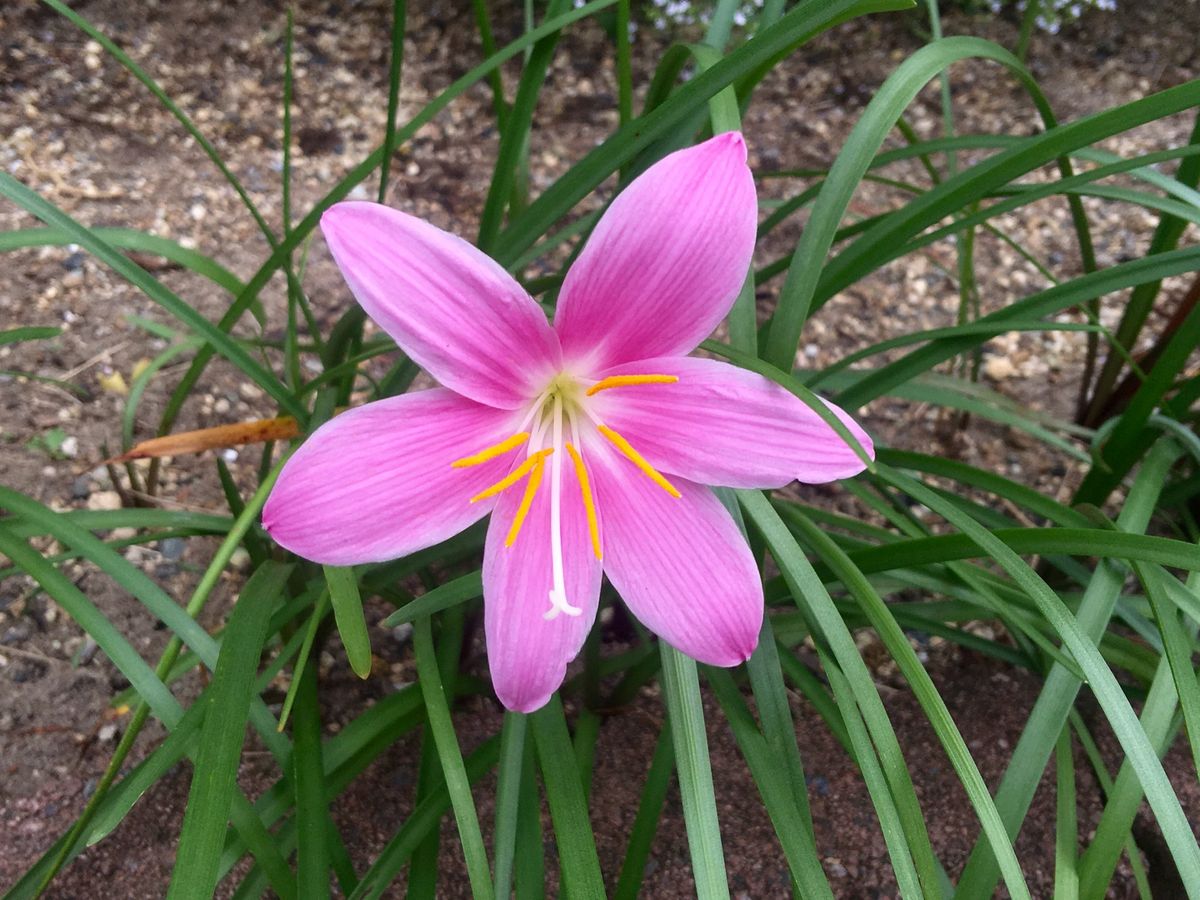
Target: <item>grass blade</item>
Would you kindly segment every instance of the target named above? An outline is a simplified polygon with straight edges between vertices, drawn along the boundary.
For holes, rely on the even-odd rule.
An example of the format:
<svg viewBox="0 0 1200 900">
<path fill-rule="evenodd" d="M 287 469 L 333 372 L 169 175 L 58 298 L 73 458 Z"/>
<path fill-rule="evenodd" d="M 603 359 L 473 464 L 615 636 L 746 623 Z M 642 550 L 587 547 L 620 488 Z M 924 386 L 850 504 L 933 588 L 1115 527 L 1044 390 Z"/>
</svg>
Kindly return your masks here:
<svg viewBox="0 0 1200 900">
<path fill-rule="evenodd" d="M 204 715 L 200 752 L 196 762 L 168 897 L 172 900 L 208 900 L 217 886 L 220 858 L 231 807 L 258 662 L 261 655 L 274 602 L 292 568 L 269 562 L 258 569 L 245 585 L 230 620 L 228 632 L 217 661 L 212 688 Z"/>
<path fill-rule="evenodd" d="M 572 900 L 602 900 L 606 895 L 582 784 L 560 699 L 556 693 L 545 706 L 528 717 L 533 729 L 539 761 L 558 846 L 563 884 L 568 885 Z"/>
<path fill-rule="evenodd" d="M 664 692 L 675 750 L 676 764 L 697 894 L 701 900 L 728 898 L 729 893 L 713 786 L 707 736 L 695 662 L 664 643 L 660 643 Z"/>
<path fill-rule="evenodd" d="M 354 570 L 350 567 L 323 566 L 338 631 L 352 669 L 359 677 L 365 679 L 370 675 L 372 662 L 370 639 L 367 631 L 362 603 Z"/>
<path fill-rule="evenodd" d="M 428 616 L 416 620 L 414 631 L 414 643 L 421 689 L 426 705 L 426 711 L 454 811 L 472 890 L 476 897 L 489 897 L 493 895 L 492 881 L 469 781 L 454 729 L 434 649 L 431 624 Z"/>
</svg>

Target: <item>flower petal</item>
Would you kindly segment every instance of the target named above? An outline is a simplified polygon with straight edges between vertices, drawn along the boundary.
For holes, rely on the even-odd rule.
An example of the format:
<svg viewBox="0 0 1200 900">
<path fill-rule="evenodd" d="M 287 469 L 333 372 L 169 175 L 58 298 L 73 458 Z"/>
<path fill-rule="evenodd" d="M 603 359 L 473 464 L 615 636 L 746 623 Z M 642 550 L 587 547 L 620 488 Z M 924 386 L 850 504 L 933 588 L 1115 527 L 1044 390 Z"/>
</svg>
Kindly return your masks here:
<svg viewBox="0 0 1200 900">
<path fill-rule="evenodd" d="M 511 488 L 502 495 L 489 524 L 484 556 L 483 576 L 486 640 L 490 671 L 497 696 L 507 708 L 527 713 L 542 707 L 562 683 L 568 663 L 578 654 L 596 615 L 601 578 L 601 565 L 593 551 L 580 489 L 570 459 L 561 459 L 561 529 L 566 593 L 568 602 L 582 611 L 578 616 L 562 612 L 549 619 L 545 615 L 551 608 L 549 594 L 553 583 L 551 548 L 551 494 L 554 460 L 561 452 L 548 459 L 538 492 L 512 547 L 504 545 L 523 495 L 523 485 Z"/>
<path fill-rule="evenodd" d="M 592 401 L 599 417 L 628 440 L 655 468 L 705 484 L 747 488 L 779 487 L 794 480 L 809 483 L 822 483 L 852 476 L 866 468 L 857 455 L 812 409 L 784 388 L 756 373 L 715 360 L 676 357 L 645 360 L 604 371 L 603 377 L 627 374 L 660 374 L 677 376 L 679 381 L 672 384 L 642 384 L 599 392 Z M 872 457 L 872 440 L 848 414 L 832 404 L 828 404 Z"/>
<path fill-rule="evenodd" d="M 678 478 L 671 481 L 682 495 L 676 499 L 646 477 L 630 461 L 599 448 L 590 452 L 598 502 L 604 524 L 602 535 L 605 574 L 640 621 L 677 649 L 699 661 L 718 666 L 734 666 L 749 658 L 756 645 L 764 609 L 762 584 L 750 548 L 729 513 L 707 488 Z"/>
<path fill-rule="evenodd" d="M 567 361 L 582 371 L 594 371 L 635 359 L 688 353 L 707 337 L 728 312 L 746 277 L 754 247 L 757 223 L 757 204 L 753 179 L 746 163 L 746 149 L 741 134 L 729 131 L 702 144 L 668 155 L 632 182 L 610 205 L 568 274 L 559 296 L 555 324 Z"/>
<path fill-rule="evenodd" d="M 346 565 L 395 559 L 446 540 L 489 513 L 495 501 L 469 502 L 469 498 L 505 476 L 522 451 L 516 450 L 470 468 L 451 468 L 452 461 L 497 443 L 516 432 L 516 414 L 469 401 L 446 389 L 434 389 L 393 397 L 347 411 L 321 426 L 288 460 L 263 510 L 263 525 L 279 544 L 303 557 L 325 564 Z"/>
<path fill-rule="evenodd" d="M 498 264 L 465 241 L 418 218 L 376 203 L 360 201 L 335 204 L 322 216 L 321 227 L 331 251 L 359 304 L 395 340 L 402 350 L 443 385 L 478 402 L 510 410 L 531 397 L 561 365 L 559 344 L 540 307 Z"/>
</svg>

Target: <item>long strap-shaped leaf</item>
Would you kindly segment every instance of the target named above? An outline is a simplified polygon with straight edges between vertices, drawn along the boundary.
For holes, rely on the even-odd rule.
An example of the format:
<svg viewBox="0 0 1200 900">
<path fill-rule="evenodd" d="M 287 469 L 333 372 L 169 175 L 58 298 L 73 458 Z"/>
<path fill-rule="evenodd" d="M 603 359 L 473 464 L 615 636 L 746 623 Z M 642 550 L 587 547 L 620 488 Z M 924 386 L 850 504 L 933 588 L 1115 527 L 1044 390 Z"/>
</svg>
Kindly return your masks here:
<svg viewBox="0 0 1200 900">
<path fill-rule="evenodd" d="M 518 257 L 553 225 L 606 179 L 651 144 L 665 137 L 681 123 L 691 118 L 719 91 L 762 66 L 777 59 L 800 43 L 834 25 L 865 13 L 911 7 L 909 0 L 805 0 L 774 24 L 757 32 L 754 38 L 681 87 L 667 102 L 630 123 L 592 151 L 549 188 L 517 218 L 501 236 L 495 247 L 495 257 L 505 264 Z"/>
<path fill-rule="evenodd" d="M 1082 683 L 1075 673 L 1057 662 L 1049 672 L 996 793 L 996 802 L 1009 833 L 1015 836 L 1026 814 L 1056 741 L 1063 728 Z M 1166 442 L 1148 461 L 1128 498 L 1117 523 L 1119 530 L 1134 536 L 1145 529 L 1152 515 L 1168 469 L 1177 454 Z M 1097 567 L 1080 603 L 1076 616 L 1079 626 L 1092 642 L 1098 642 L 1110 618 L 1126 577 L 1126 571 L 1108 562 Z M 980 842 L 973 850 L 960 880 L 962 896 L 986 896 L 994 888 L 997 872 L 994 860 L 987 846 Z"/>
<path fill-rule="evenodd" d="M 699 900 L 727 900 L 729 893 L 713 786 L 707 736 L 695 662 L 662 642 L 661 649 L 663 685 L 676 757 L 676 766 L 697 894 Z"/>
<path fill-rule="evenodd" d="M 885 81 L 846 141 L 820 191 L 797 248 L 769 332 L 764 358 L 781 368 L 790 370 L 801 333 L 811 308 L 824 261 L 853 194 L 898 118 L 929 81 L 956 61 L 974 57 L 997 61 L 1014 73 L 1030 93 L 1048 126 L 1055 122 L 1039 86 L 1015 57 L 998 45 L 978 38 L 956 37 L 934 41 L 913 54 Z"/>
<path fill-rule="evenodd" d="M 237 773 L 258 663 L 261 656 L 274 603 L 292 568 L 268 561 L 247 581 L 235 606 L 218 660 L 203 724 L 200 753 L 195 766 L 176 861 L 168 896 L 172 900 L 208 900 L 216 887 L 227 822 L 236 786 Z"/>
<path fill-rule="evenodd" d="M 855 698 L 869 726 L 875 722 L 872 738 L 882 752 L 887 748 L 880 743 L 885 740 L 892 746 L 891 753 L 899 754 L 898 744 L 870 675 L 844 622 L 812 566 L 768 500 L 760 492 L 744 491 L 738 494 L 748 517 L 764 537 L 797 602 L 807 608 L 855 693 Z M 975 797 L 982 824 L 994 849 L 1002 859 L 1006 885 L 1013 896 L 1029 899 L 1030 895 L 1011 843 L 985 789 L 980 796 Z M 896 774 L 886 772 L 894 794 L 901 790 L 907 794 L 913 791 L 905 769 L 901 774 L 908 782 L 897 780 Z M 924 876 L 928 893 L 936 893 L 938 884 L 930 873 Z"/>
<path fill-rule="evenodd" d="M 830 261 L 825 267 L 813 298 L 814 309 L 870 271 L 903 254 L 908 240 L 956 211 L 1019 178 L 1039 166 L 1113 135 L 1190 108 L 1200 103 L 1200 81 L 1192 81 L 1112 109 L 1100 112 L 1050 130 L 1003 151 L 945 181 L 881 220 Z"/>
<path fill-rule="evenodd" d="M 595 843 L 588 816 L 587 805 L 561 702 L 555 693 L 547 705 L 529 716 L 558 847 L 563 880 L 573 900 L 602 900 L 606 895 Z"/>
<path fill-rule="evenodd" d="M 1200 848 L 1158 757 L 1115 676 L 1075 617 L 1055 593 L 1024 560 L 959 508 L 922 484 L 887 467 L 880 466 L 880 476 L 945 519 L 980 545 L 1034 601 L 1042 614 L 1059 635 L 1081 669 L 1124 750 L 1128 761 L 1142 784 L 1190 897 L 1200 899 Z M 1051 732 L 1051 740 L 1057 739 L 1057 733 Z"/>
</svg>

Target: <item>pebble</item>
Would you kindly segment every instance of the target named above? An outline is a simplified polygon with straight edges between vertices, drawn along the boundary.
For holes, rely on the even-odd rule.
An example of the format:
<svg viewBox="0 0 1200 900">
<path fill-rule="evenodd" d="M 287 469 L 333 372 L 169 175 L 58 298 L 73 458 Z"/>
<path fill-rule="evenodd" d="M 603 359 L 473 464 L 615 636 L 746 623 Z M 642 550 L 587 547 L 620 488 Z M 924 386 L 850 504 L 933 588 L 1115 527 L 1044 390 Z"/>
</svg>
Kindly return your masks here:
<svg viewBox="0 0 1200 900">
<path fill-rule="evenodd" d="M 71 493 L 72 499 L 78 500 L 87 499 L 91 492 L 91 483 L 88 476 L 83 475 L 74 479 L 72 486 Z"/>
<path fill-rule="evenodd" d="M 12 645 L 24 642 L 30 636 L 31 630 L 27 624 L 22 623 L 8 628 L 0 639 L 0 644 L 7 645 Z"/>
<path fill-rule="evenodd" d="M 121 508 L 121 499 L 119 494 L 115 491 L 110 490 L 94 493 L 88 496 L 86 505 L 89 510 L 116 510 Z"/>
<path fill-rule="evenodd" d="M 164 559 L 171 561 L 177 561 L 181 559 L 186 548 L 186 544 L 183 538 L 176 537 L 171 537 L 159 542 L 158 548 Z"/>
<path fill-rule="evenodd" d="M 77 655 L 77 665 L 82 666 L 90 664 L 98 649 L 97 643 L 88 635 Z"/>
<path fill-rule="evenodd" d="M 255 400 L 263 398 L 263 390 L 251 383 L 244 382 L 239 385 L 238 390 L 239 395 L 245 400 Z"/>
<path fill-rule="evenodd" d="M 1011 360 L 1006 357 L 998 356 L 993 356 L 988 358 L 983 367 L 985 375 L 992 380 L 999 381 L 1005 380 L 1016 374 L 1016 369 Z"/>
<path fill-rule="evenodd" d="M 249 569 L 252 561 L 248 552 L 242 547 L 238 547 L 232 554 L 230 558 L 230 565 L 235 569 L 239 571 L 245 571 Z"/>
<path fill-rule="evenodd" d="M 118 729 L 116 724 L 110 723 L 101 727 L 98 732 L 97 737 L 100 742 L 105 743 L 110 742 L 116 735 Z"/>
</svg>

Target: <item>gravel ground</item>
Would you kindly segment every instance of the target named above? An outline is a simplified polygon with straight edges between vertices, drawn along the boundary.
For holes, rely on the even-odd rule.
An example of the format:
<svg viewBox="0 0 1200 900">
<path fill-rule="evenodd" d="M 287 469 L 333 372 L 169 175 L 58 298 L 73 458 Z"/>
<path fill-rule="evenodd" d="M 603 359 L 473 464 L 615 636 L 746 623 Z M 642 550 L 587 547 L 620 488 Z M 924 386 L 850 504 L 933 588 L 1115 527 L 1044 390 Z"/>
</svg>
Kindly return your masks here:
<svg viewBox="0 0 1200 900">
<path fill-rule="evenodd" d="M 88 225 L 140 228 L 196 248 L 246 278 L 268 253 L 266 242 L 219 174 L 158 103 L 94 43 L 45 7 L 5 2 L 0 16 L 0 166 Z M 121 387 L 167 344 L 133 320 L 173 325 L 150 301 L 73 247 L 9 252 L 0 285 L 0 326 L 55 325 L 65 329 L 58 340 L 0 349 L 0 369 L 30 372 L 71 386 L 0 377 L 0 479 L 57 508 L 114 508 L 122 499 L 97 461 L 120 442 Z M 121 677 L 69 619 L 21 578 L 0 582 L 0 703 L 0 885 L 11 883 L 72 822 L 101 773 L 124 723 L 108 706 Z M 279 223 L 283 6 L 263 0 L 182 4 L 94 0 L 79 8 L 145 66 L 215 144 L 270 223 Z M 385 122 L 388 2 L 301 3 L 297 13 L 295 209 L 302 212 L 379 142 Z M 827 165 L 883 79 L 920 44 L 916 17 L 876 16 L 825 35 L 780 67 L 765 81 L 744 124 L 758 172 Z M 1033 69 L 1060 118 L 1073 118 L 1196 77 L 1200 14 L 1194 1 L 1180 4 L 1130 4 L 1117 15 L 1095 15 L 1058 38 L 1036 37 Z M 953 246 L 940 244 L 889 266 L 833 299 L 807 326 L 800 362 L 818 367 L 890 335 L 953 323 L 958 303 Z M 474 233 L 496 147 L 487 90 L 479 85 L 399 149 L 388 201 L 468 237 Z M 870 802 L 848 759 L 803 700 L 793 700 L 823 862 L 841 897 L 892 897 L 896 889 Z M 612 130 L 617 119 L 611 55 L 603 31 L 585 23 L 561 41 L 531 141 L 532 186 L 542 189 Z M 189 782 L 181 767 L 157 785 L 109 840 L 90 850 L 54 885 L 53 897 L 97 896 L 156 897 L 164 893 Z M 932 410 L 889 398 L 861 411 L 868 428 L 885 444 L 945 453 L 1065 496 L 1077 476 L 1073 466 L 1018 433 L 975 419 L 967 429 Z M 989 783 L 995 785 L 1039 688 L 1038 680 L 936 641 L 927 648 L 929 668 Z M 953 874 L 964 863 L 978 825 L 920 710 L 882 652 L 868 646 L 941 858 Z M 786 868 L 752 782 L 715 708 L 709 721 L 731 884 L 738 897 L 789 897 Z M 649 691 L 603 724 L 591 807 L 606 875 L 615 879 L 663 707 Z M 1083 354 L 1079 334 L 1010 335 L 988 343 L 984 382 L 1032 407 L 1061 417 L 1071 413 Z M 375 856 L 410 808 L 419 748 L 409 740 L 392 748 L 337 803 L 335 813 L 359 869 Z M 462 8 L 426 4 L 410 13 L 401 117 L 409 117 L 481 56 L 469 17 Z M 1030 134 L 1040 122 L 1020 88 L 991 65 L 967 63 L 952 70 L 959 131 Z M 351 677 L 341 655 L 323 655 L 325 713 L 331 729 L 411 677 L 407 647 L 376 627 L 377 674 L 365 684 Z M 214 363 L 185 409 L 179 428 L 221 424 L 273 413 L 269 402 L 231 367 Z M 1066 277 L 1081 269 L 1064 203 L 1048 201 L 997 222 Z M 976 256 L 982 309 L 996 309 L 1046 284 L 1008 245 L 981 235 Z M 137 603 L 89 567 L 69 564 L 65 571 L 149 659 L 166 643 Z M 672 897 L 692 894 L 681 808 L 672 792 L 649 863 L 646 896 Z M 176 597 L 186 598 L 215 545 L 197 540 L 131 547 L 126 553 Z M 1088 203 L 1101 266 L 1142 253 L 1155 221 L 1139 209 Z M 1054 791 L 1045 781 L 1017 846 L 1034 896 L 1049 896 L 1053 879 Z M 166 468 L 163 502 L 179 509 L 221 509 L 213 459 L 179 459 Z M 311 245 L 306 284 L 319 320 L 328 327 L 352 302 L 319 239 Z M 151 256 L 135 259 L 213 319 L 229 300 L 210 284 Z M 1116 138 L 1107 148 L 1127 155 L 1185 143 L 1192 123 L 1178 116 Z M 458 712 L 459 737 L 468 748 L 499 727 L 496 706 L 477 699 Z M 152 383 L 135 428 L 148 437 L 179 368 L 173 365 Z M 450 822 L 442 852 L 443 897 L 468 896 Z M 1194 820 L 1200 820 L 1200 796 L 1186 755 L 1177 748 L 1167 760 Z M 1012 46 L 1015 29 L 1003 21 L 951 17 L 946 32 L 983 34 Z M 932 87 L 914 104 L 909 121 L 921 136 L 938 133 L 938 94 Z M 872 185 L 856 195 L 851 215 L 868 216 L 897 205 L 900 194 Z M 252 748 L 243 760 L 243 785 L 251 795 L 270 781 L 271 763 Z M 639 84 L 645 84 L 662 43 L 643 29 L 634 45 Z M 1100 799 L 1080 759 L 1082 834 L 1096 821 Z M 240 585 L 236 572 L 221 583 L 203 623 L 215 626 Z M 760 264 L 778 257 L 797 238 L 802 220 L 763 243 Z M 255 450 L 227 456 L 234 475 L 248 482 L 259 461 Z M 262 295 L 271 321 L 281 321 L 285 290 L 279 278 Z M 9 204 L 0 203 L 0 230 L 37 224 Z M 518 17 L 496 14 L 497 41 L 515 37 Z M 846 505 L 842 491 L 806 488 L 807 498 Z M 796 189 L 783 179 L 764 181 L 763 196 L 784 196 Z M 483 822 L 490 822 L 493 783 L 477 790 Z M 1111 896 L 1132 896 L 1132 882 L 1123 866 Z M 1103 314 L 1115 320 L 1122 298 L 1113 298 Z M 765 312 L 778 280 L 759 295 Z M 138 753 L 162 735 L 151 727 Z M 918 178 L 916 164 L 894 176 Z M 356 195 L 374 197 L 371 180 Z"/>
</svg>

